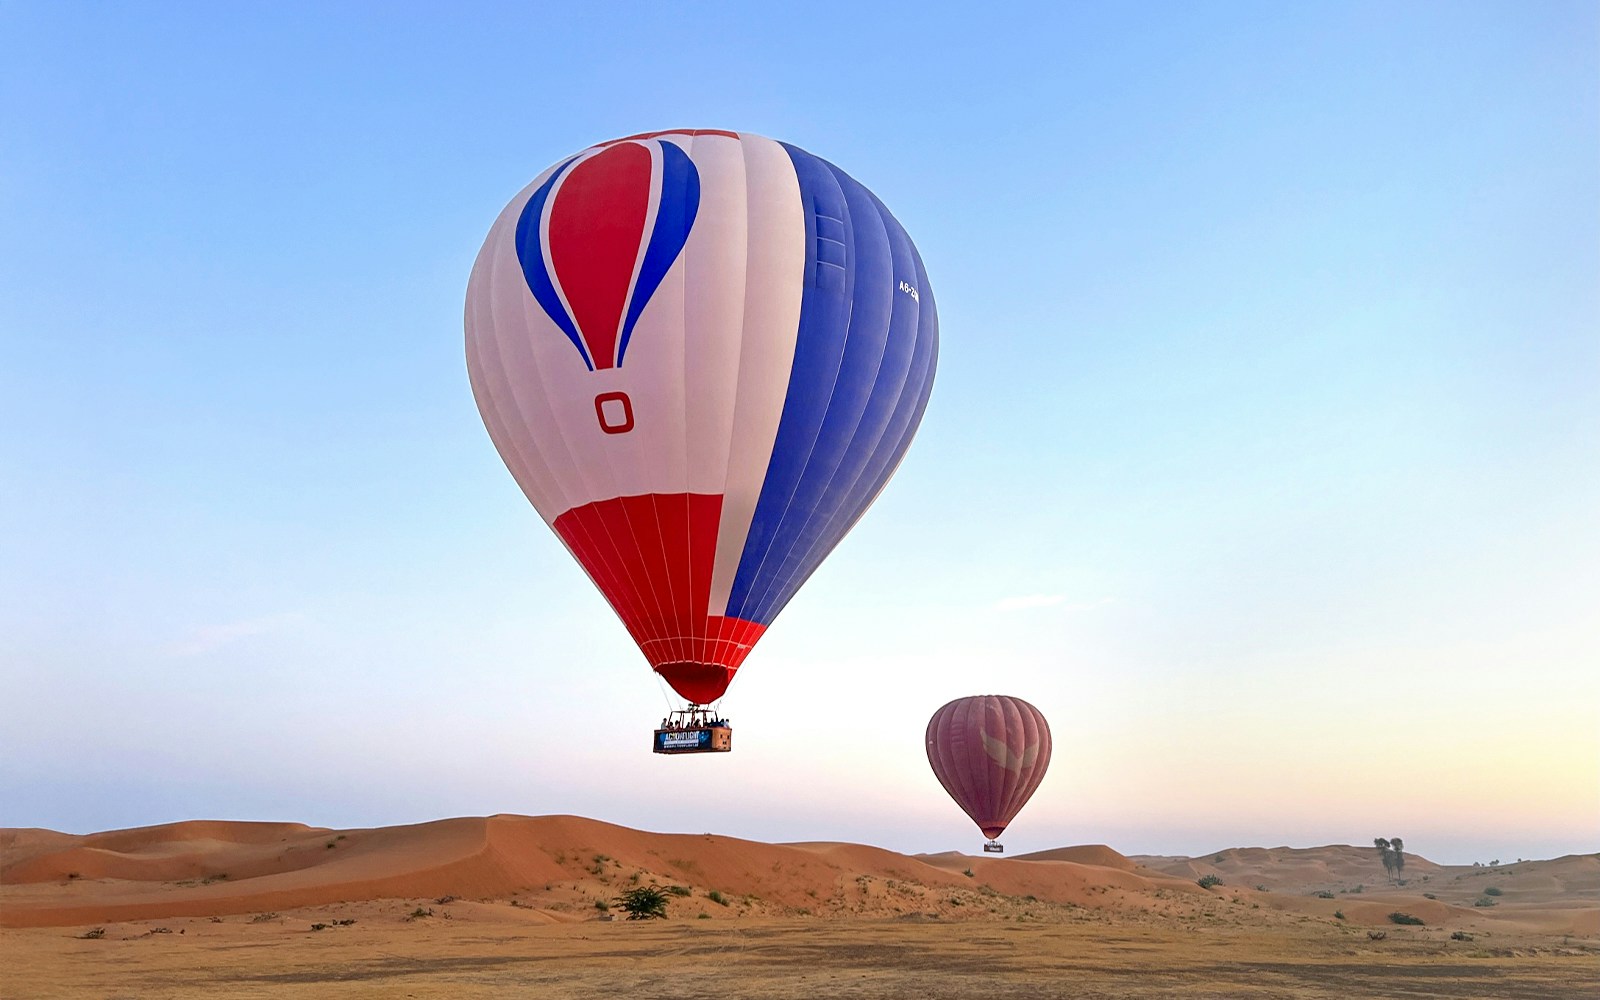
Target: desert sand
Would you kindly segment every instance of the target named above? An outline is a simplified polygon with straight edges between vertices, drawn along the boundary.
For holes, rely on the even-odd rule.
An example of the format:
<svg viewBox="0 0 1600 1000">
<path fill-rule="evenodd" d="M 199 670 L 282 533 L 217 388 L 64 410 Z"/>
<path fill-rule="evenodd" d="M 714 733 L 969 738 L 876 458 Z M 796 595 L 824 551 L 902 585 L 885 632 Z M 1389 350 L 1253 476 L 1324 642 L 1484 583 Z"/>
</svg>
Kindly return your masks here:
<svg viewBox="0 0 1600 1000">
<path fill-rule="evenodd" d="M 542 997 L 718 995 L 740 997 L 1001 997 L 1297 996 L 1520 997 L 1595 996 L 1600 979 L 1600 854 L 1484 868 L 1440 866 L 1408 853 L 1404 885 L 1391 885 L 1371 847 L 1233 848 L 1195 857 L 1126 857 L 1103 845 L 1076 846 L 1003 859 L 950 853 L 912 856 L 846 843 L 765 844 L 721 836 L 648 833 L 573 816 L 492 816 L 377 829 L 336 830 L 291 824 L 198 821 L 80 836 L 35 829 L 0 830 L 0 997 L 481 997 L 510 992 Z M 662 886 L 670 898 L 667 921 L 625 921 L 614 900 L 638 884 Z M 1395 925 L 1395 911 L 1418 917 L 1422 925 Z"/>
</svg>

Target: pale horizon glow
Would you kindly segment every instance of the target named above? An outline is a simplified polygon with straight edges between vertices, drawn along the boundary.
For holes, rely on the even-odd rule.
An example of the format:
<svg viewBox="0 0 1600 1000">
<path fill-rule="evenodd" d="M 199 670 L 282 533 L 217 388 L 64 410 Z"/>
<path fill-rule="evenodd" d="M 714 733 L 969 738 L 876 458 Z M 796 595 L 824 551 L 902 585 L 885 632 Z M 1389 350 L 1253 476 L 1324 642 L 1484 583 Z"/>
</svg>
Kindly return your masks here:
<svg viewBox="0 0 1600 1000">
<path fill-rule="evenodd" d="M 1409 853 L 1456 864 L 1600 851 L 1600 130 L 1600 10 L 1556 3 L 1041 5 L 1013 16 L 948 6 L 811 6 L 804 25 L 753 6 L 698 19 L 662 8 L 163 9 L 11 4 L 0 15 L 0 339 L 0 825 L 84 832 L 201 818 L 369 827 L 463 815 L 571 813 L 642 829 L 778 841 L 858 841 L 909 853 L 977 849 L 983 839 L 937 785 L 921 745 L 928 716 L 952 698 L 987 692 L 1025 697 L 1050 719 L 1057 749 L 1048 777 L 1003 839 L 1010 854 L 1090 842 L 1141 855 L 1404 839 Z M 670 702 L 608 607 L 519 492 L 478 420 L 463 363 L 462 303 L 472 259 L 501 206 L 548 164 L 595 141 L 662 127 L 735 128 L 793 142 L 840 165 L 881 197 L 919 245 L 939 307 L 942 357 L 928 415 L 895 480 L 764 637 L 722 705 L 736 726 L 734 753 L 688 760 L 649 755 L 648 736 Z"/>
</svg>

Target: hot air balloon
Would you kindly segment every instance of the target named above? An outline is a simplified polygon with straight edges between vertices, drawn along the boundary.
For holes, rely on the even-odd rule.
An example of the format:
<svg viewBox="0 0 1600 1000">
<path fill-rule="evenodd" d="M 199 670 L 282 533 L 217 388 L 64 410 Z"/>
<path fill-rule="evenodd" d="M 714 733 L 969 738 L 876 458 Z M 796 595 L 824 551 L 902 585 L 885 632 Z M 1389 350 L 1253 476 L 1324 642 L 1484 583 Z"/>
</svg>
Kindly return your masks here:
<svg viewBox="0 0 1600 1000">
<path fill-rule="evenodd" d="M 926 750 L 931 767 L 943 787 L 988 838 L 984 851 L 1002 854 L 1004 848 L 995 841 L 1036 791 L 1049 765 L 1052 743 L 1048 723 L 1036 707 L 1016 697 L 983 695 L 957 699 L 941 707 L 931 718 L 926 733 Z"/>
<path fill-rule="evenodd" d="M 898 467 L 924 412 L 935 372 L 938 336 L 935 304 L 919 254 L 902 227 L 871 192 L 832 164 L 791 145 L 750 134 L 709 129 L 642 133 L 591 147 L 548 168 L 508 204 L 491 229 L 472 270 L 464 315 L 471 387 L 489 434 L 517 483 L 611 605 L 653 669 L 689 704 L 655 732 L 654 750 L 683 752 L 729 748 L 731 733 L 709 712 L 767 627 L 865 511 Z"/>
</svg>

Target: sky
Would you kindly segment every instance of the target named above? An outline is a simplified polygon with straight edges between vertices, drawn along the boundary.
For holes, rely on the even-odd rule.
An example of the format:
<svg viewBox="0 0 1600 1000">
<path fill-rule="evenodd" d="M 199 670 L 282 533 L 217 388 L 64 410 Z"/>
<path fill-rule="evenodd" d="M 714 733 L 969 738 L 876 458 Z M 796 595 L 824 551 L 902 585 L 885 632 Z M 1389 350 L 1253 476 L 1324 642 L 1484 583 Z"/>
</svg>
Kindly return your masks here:
<svg viewBox="0 0 1600 1000">
<path fill-rule="evenodd" d="M 491 813 L 578 814 L 643 829 L 975 852 L 983 839 L 932 778 L 922 746 L 927 718 L 953 697 L 1004 692 L 1038 705 L 1056 737 L 1050 774 L 1004 838 L 1010 852 L 1102 841 L 1126 853 L 1198 854 L 1233 846 L 1313 846 L 1393 837 L 1440 863 L 1600 850 L 1600 116 L 1600 11 L 1590 2 L 1519 3 L 617 4 L 3 4 L 0 23 L 0 824 L 86 832 L 196 818 L 297 821 L 343 829 Z M 473 257 L 502 206 L 546 166 L 599 140 L 670 127 L 739 129 L 787 140 L 836 163 L 879 195 L 915 239 L 938 297 L 942 353 L 928 414 L 895 480 L 752 652 L 722 707 L 736 727 L 734 753 L 671 759 L 646 752 L 668 698 L 613 614 L 513 483 L 479 421 L 463 363 L 462 301 Z"/>
</svg>

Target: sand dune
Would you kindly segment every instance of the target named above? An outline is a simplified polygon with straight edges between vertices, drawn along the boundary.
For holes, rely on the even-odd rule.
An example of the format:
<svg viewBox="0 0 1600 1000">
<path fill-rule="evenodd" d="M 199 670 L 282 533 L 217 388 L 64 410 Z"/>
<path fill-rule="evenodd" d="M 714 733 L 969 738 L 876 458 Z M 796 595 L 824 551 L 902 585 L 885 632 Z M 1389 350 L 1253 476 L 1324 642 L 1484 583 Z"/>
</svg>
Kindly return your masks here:
<svg viewBox="0 0 1600 1000">
<path fill-rule="evenodd" d="M 1131 860 L 1146 870 L 1181 878 L 1217 875 L 1231 891 L 1254 891 L 1275 908 L 1315 912 L 1336 909 L 1357 923 L 1382 925 L 1392 912 L 1405 912 L 1432 925 L 1467 927 L 1497 924 L 1553 933 L 1587 935 L 1600 934 L 1600 853 L 1495 866 L 1444 866 L 1407 852 L 1402 884 L 1389 879 L 1376 848 L 1342 845 L 1313 848 L 1232 848 L 1200 856 L 1134 856 Z"/>
<path fill-rule="evenodd" d="M 0 869 L 5 926 L 67 925 L 171 916 L 204 916 L 288 909 L 345 901 L 452 896 L 475 899 L 510 899 L 551 915 L 594 916 L 593 904 L 631 885 L 655 883 L 688 891 L 675 899 L 712 917 L 750 912 L 823 911 L 857 913 L 944 912 L 966 904 L 951 901 L 952 891 L 1030 896 L 1058 904 L 1090 905 L 1108 889 L 1147 893 L 1163 886 L 1188 893 L 1198 887 L 1154 873 L 1134 874 L 1131 863 L 1105 848 L 1067 849 L 1064 858 L 1081 849 L 1110 866 L 1051 860 L 1028 862 L 951 855 L 919 859 L 864 845 L 836 843 L 766 844 L 713 835 L 653 834 L 572 816 L 449 819 L 410 826 L 342 831 L 296 825 L 193 822 L 76 837 L 19 831 L 7 840 Z"/>
<path fill-rule="evenodd" d="M 1357 847 L 1231 849 L 1199 857 L 1125 857 L 1105 845 L 1073 846 L 1010 858 L 943 853 L 908 856 L 866 845 L 829 842 L 766 844 L 722 836 L 649 833 L 573 816 L 492 816 L 374 829 L 333 830 L 294 824 L 192 822 L 82 836 L 33 829 L 0 831 L 0 917 L 7 996 L 73 1000 L 83 996 L 154 995 L 186 1000 L 241 994 L 366 1000 L 403 995 L 444 997 L 658 995 L 692 989 L 715 967 L 719 990 L 735 997 L 1093 995 L 1111 997 L 1282 995 L 1334 998 L 1393 994 L 1396 985 L 1424 983 L 1435 996 L 1494 996 L 1526 1000 L 1590 995 L 1600 942 L 1600 856 L 1584 855 L 1483 869 L 1442 867 L 1412 856 L 1405 885 L 1387 885 L 1375 852 Z M 621 891 L 650 883 L 668 889 L 667 922 L 609 923 Z M 1411 913 L 1423 925 L 1392 924 L 1394 912 Z M 1217 874 L 1223 884 L 1202 889 L 1198 874 Z"/>
<path fill-rule="evenodd" d="M 447 897 L 517 907 L 519 919 L 553 921 L 592 919 L 623 890 L 635 885 L 673 886 L 670 912 L 677 917 L 922 915 L 940 918 L 1026 914 L 1039 905 L 1134 911 L 1173 919 L 1229 907 L 1382 926 L 1399 909 L 1438 927 L 1467 927 L 1499 922 L 1559 933 L 1600 934 L 1600 856 L 1587 855 L 1487 869 L 1448 868 L 1408 855 L 1405 886 L 1388 884 L 1374 850 L 1338 845 L 1312 849 L 1234 848 L 1199 857 L 1125 857 L 1103 844 L 1067 847 L 1010 858 L 945 853 L 909 856 L 866 845 L 830 842 L 769 844 L 722 836 L 650 833 L 574 816 L 533 817 L 500 815 L 373 829 L 336 830 L 292 824 L 197 821 L 79 836 L 32 829 L 0 831 L 0 926 L 69 926 L 172 917 L 210 917 L 379 900 L 424 900 Z M 1223 883 L 1207 890 L 1196 879 L 1214 873 Z"/>
</svg>

